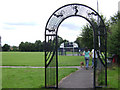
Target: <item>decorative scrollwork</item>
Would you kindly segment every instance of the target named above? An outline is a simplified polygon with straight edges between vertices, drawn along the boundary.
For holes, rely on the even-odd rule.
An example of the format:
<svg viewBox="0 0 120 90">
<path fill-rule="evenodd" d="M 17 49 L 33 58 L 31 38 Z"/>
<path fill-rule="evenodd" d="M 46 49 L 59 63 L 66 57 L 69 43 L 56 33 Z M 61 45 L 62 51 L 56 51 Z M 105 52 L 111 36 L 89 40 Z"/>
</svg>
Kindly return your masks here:
<svg viewBox="0 0 120 90">
<path fill-rule="evenodd" d="M 94 15 L 97 16 L 97 13 L 96 15 L 93 11 L 92 13 L 88 13 L 89 17 L 90 15 Z"/>
<path fill-rule="evenodd" d="M 58 15 L 56 14 L 53 15 L 56 16 L 58 18 L 63 16 L 63 14 Z"/>
<path fill-rule="evenodd" d="M 55 32 L 55 29 L 51 30 L 47 28 L 45 29 L 48 30 L 50 32 Z"/>
<path fill-rule="evenodd" d="M 75 11 L 75 15 L 77 15 L 78 11 L 78 7 L 76 6 L 73 7 L 73 8 Z"/>
<path fill-rule="evenodd" d="M 56 18 L 63 17 L 64 12 L 65 13 L 62 9 L 61 12 L 58 14 L 54 14 L 54 16 L 58 17 Z"/>
</svg>

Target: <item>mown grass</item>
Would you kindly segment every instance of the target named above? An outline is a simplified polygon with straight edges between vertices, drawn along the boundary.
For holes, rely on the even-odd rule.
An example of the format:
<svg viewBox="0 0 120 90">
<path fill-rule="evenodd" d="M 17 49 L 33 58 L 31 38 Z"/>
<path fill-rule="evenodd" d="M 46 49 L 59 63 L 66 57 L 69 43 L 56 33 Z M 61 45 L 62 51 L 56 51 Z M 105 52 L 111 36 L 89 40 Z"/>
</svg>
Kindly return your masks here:
<svg viewBox="0 0 120 90">
<path fill-rule="evenodd" d="M 44 57 L 44 53 L 42 52 L 2 52 L 2 65 L 7 66 L 44 66 L 44 60 L 45 62 Z"/>
<path fill-rule="evenodd" d="M 66 52 L 66 54 L 79 54 L 79 52 Z"/>
<path fill-rule="evenodd" d="M 44 85 L 45 81 L 44 79 L 45 77 L 45 73 L 44 69 L 40 69 L 34 68 L 36 69 L 30 68 L 3 68 L 2 73 L 2 77 L 3 75 L 2 80 L 3 80 L 2 83 L 3 88 L 40 88 L 46 86 Z M 44 66 L 45 64 L 44 59 L 45 55 L 44 57 L 44 52 L 2 52 L 2 65 L 5 66 Z M 80 62 L 85 60 L 83 56 L 58 56 L 59 62 L 58 60 L 58 65 L 61 66 L 80 66 Z M 72 68 L 67 69 L 63 68 L 65 69 L 60 68 L 59 71 L 58 78 L 59 76 L 59 81 L 63 78 L 71 73 L 76 71 L 78 69 Z"/>
<path fill-rule="evenodd" d="M 108 68 L 107 71 L 107 88 L 119 88 L 120 85 L 119 80 L 119 73 L 120 67 L 116 66 L 115 66 L 111 68 Z M 103 72 L 104 73 L 100 73 L 98 76 L 98 82 L 101 86 L 101 84 L 104 85 L 105 85 L 105 73 Z"/>
<path fill-rule="evenodd" d="M 44 61 L 45 61 L 44 59 L 45 55 L 44 57 L 44 52 L 2 52 L 2 65 L 5 66 L 45 66 Z M 84 62 L 84 56 L 58 56 L 58 62 L 59 66 L 79 66 L 82 61 Z M 92 62 L 92 61 L 90 58 L 90 66 Z"/>
<path fill-rule="evenodd" d="M 2 77 L 3 75 L 2 80 L 2 88 L 41 88 L 45 86 L 45 73 L 44 69 L 30 68 L 11 68 L 13 69 L 9 68 L 3 68 L 2 73 Z M 65 69 L 61 68 L 59 70 L 59 81 L 63 78 L 71 73 L 76 71 L 78 69 L 72 68 L 68 69 L 64 68 Z"/>
<path fill-rule="evenodd" d="M 107 73 L 108 75 L 107 74 L 108 78 L 107 77 L 108 80 L 108 88 L 118 88 L 119 85 L 120 87 L 120 83 L 118 83 L 119 79 L 118 77 L 119 73 L 120 67 L 114 66 L 116 67 L 111 68 L 113 69 L 108 69 Z"/>
<path fill-rule="evenodd" d="M 59 63 L 58 61 L 59 66 L 80 66 L 80 62 L 84 62 L 85 64 L 84 56 L 59 56 Z M 93 64 L 92 63 L 92 59 L 90 57 L 89 65 Z"/>
</svg>

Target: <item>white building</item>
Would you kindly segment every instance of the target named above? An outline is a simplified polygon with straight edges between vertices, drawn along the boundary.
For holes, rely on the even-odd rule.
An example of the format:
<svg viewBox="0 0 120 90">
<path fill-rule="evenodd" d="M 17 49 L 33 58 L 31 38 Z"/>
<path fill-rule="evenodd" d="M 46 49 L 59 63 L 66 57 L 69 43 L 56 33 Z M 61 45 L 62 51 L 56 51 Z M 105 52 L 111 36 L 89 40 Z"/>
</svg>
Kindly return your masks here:
<svg viewBox="0 0 120 90">
<path fill-rule="evenodd" d="M 79 48 L 77 43 L 71 42 L 64 42 L 66 43 L 62 43 L 59 48 L 59 55 L 68 55 L 67 52 L 71 52 L 71 56 L 72 54 L 74 56 L 75 54 L 75 56 L 78 55 L 79 51 Z M 69 55 L 70 55 L 70 54 L 69 53 Z"/>
</svg>

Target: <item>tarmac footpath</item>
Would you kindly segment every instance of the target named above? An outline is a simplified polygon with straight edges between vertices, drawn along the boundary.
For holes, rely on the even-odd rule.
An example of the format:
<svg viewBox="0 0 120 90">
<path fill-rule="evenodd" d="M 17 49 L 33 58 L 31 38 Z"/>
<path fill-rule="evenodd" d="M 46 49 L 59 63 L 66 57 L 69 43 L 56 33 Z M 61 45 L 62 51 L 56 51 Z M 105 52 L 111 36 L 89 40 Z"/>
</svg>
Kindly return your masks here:
<svg viewBox="0 0 120 90">
<path fill-rule="evenodd" d="M 81 68 L 75 72 L 64 78 L 59 82 L 59 88 L 80 88 L 78 89 L 82 88 L 80 89 L 85 88 L 89 88 L 90 89 L 91 88 L 92 90 L 93 86 L 93 69 L 90 67 L 87 71 L 85 68 Z"/>
</svg>

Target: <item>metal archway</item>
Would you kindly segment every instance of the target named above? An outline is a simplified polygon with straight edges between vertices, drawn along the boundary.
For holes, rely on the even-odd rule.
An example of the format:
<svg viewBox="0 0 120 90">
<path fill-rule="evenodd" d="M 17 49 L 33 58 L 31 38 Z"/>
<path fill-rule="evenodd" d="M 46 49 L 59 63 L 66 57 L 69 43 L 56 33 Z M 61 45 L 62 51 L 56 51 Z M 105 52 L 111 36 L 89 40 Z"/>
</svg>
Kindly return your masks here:
<svg viewBox="0 0 120 90">
<path fill-rule="evenodd" d="M 95 56 L 94 59 L 95 59 L 94 64 L 94 76 L 93 85 L 94 89 L 96 87 L 107 86 L 107 55 L 106 57 L 107 49 L 107 33 L 106 28 L 104 22 L 101 17 L 95 10 L 88 6 L 81 4 L 69 4 L 64 6 L 63 6 L 56 10 L 50 17 L 47 22 L 45 29 L 45 88 L 58 88 L 58 54 L 57 49 L 58 49 L 57 45 L 58 43 L 57 39 L 58 29 L 61 23 L 66 19 L 70 17 L 76 16 L 81 17 L 85 19 L 90 23 L 93 28 L 93 32 L 94 40 L 93 39 L 94 45 L 94 50 L 95 48 L 94 55 L 96 50 L 98 57 L 98 61 L 96 61 Z M 93 19 L 97 22 L 97 27 L 95 26 L 94 25 L 95 22 L 90 21 Z M 103 76 L 99 78 L 99 81 L 100 82 L 98 85 L 98 74 Z"/>
</svg>

